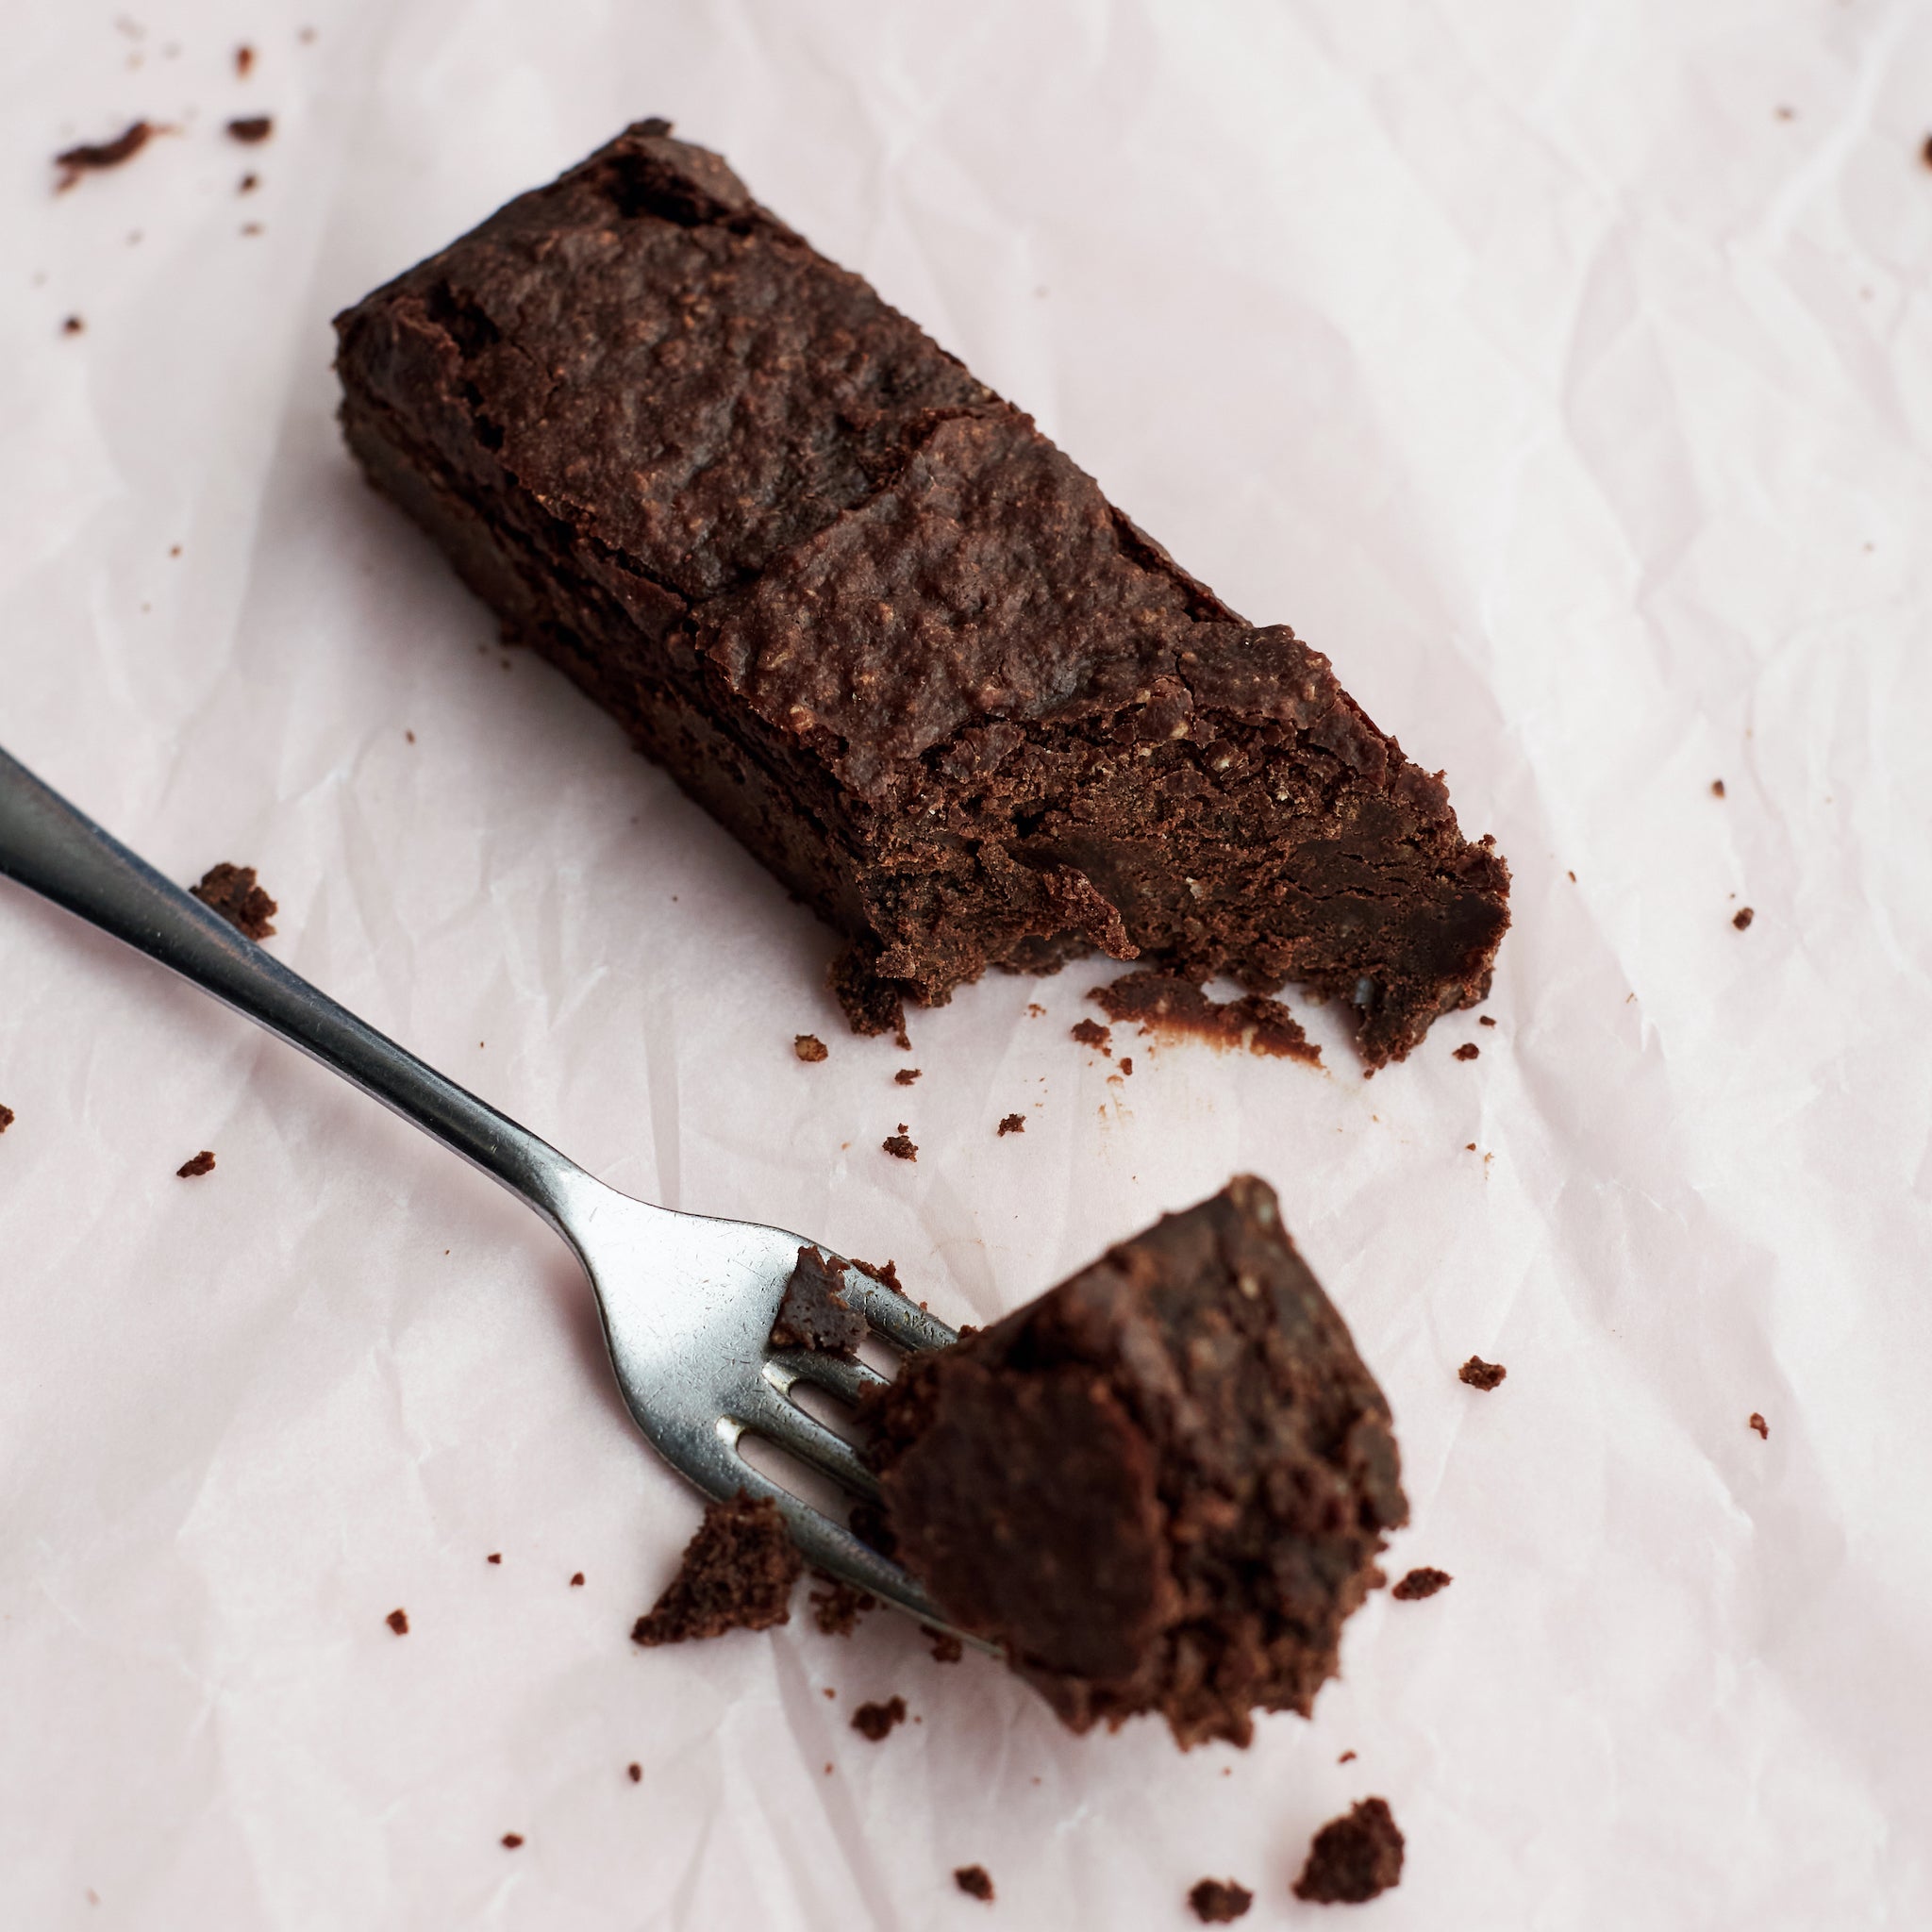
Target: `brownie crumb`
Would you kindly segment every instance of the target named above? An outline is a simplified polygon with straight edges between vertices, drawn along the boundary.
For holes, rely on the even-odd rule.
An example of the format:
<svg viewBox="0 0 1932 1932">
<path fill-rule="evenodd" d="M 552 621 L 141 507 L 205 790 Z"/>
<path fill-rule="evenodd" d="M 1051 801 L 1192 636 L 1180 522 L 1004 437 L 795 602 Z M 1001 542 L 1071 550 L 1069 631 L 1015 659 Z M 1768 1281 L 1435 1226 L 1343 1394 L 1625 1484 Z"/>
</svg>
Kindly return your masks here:
<svg viewBox="0 0 1932 1932">
<path fill-rule="evenodd" d="M 1466 1042 L 1454 1050 L 1453 1058 L 1459 1061 L 1472 1061 L 1479 1057 L 1480 1049 L 1474 1042 Z"/>
<path fill-rule="evenodd" d="M 770 1337 L 772 1346 L 846 1354 L 856 1350 L 867 1332 L 863 1316 L 847 1303 L 841 1291 L 843 1278 L 842 1264 L 808 1244 L 799 1247 L 795 1267 L 787 1284 Z"/>
<path fill-rule="evenodd" d="M 1133 1061 L 1130 1056 L 1123 1056 L 1118 1063 L 1120 1072 L 1123 1075 L 1131 1076 L 1133 1073 Z"/>
<path fill-rule="evenodd" d="M 982 1902 L 992 1903 L 995 1897 L 993 1883 L 983 1866 L 975 1864 L 956 1869 L 953 1875 L 958 1890 Z"/>
<path fill-rule="evenodd" d="M 409 1634 L 409 1624 L 406 1609 L 397 1607 L 388 1614 L 385 1621 L 393 1633 L 399 1636 Z"/>
<path fill-rule="evenodd" d="M 1923 160 L 1928 168 L 1932 168 L 1932 135 L 1927 135 L 1921 152 Z"/>
<path fill-rule="evenodd" d="M 1110 1028 L 1092 1020 L 1083 1018 L 1071 1028 L 1072 1038 L 1110 1057 Z"/>
<path fill-rule="evenodd" d="M 233 58 L 235 71 L 238 78 L 246 78 L 252 71 L 256 58 L 254 48 L 245 42 L 236 47 Z"/>
<path fill-rule="evenodd" d="M 997 1135 L 1001 1137 L 1024 1131 L 1025 1124 L 1024 1117 L 1015 1111 L 1004 1117 L 999 1123 L 997 1128 Z"/>
<path fill-rule="evenodd" d="M 585 1586 L 585 1574 L 581 1572 L 574 1573 L 570 1579 L 570 1587 L 578 1588 Z"/>
<path fill-rule="evenodd" d="M 1710 789 L 1712 795 L 1717 798 L 1722 799 L 1726 796 L 1724 781 L 1720 777 L 1712 781 Z"/>
<path fill-rule="evenodd" d="M 824 1062 L 828 1057 L 828 1048 L 823 1041 L 811 1034 L 800 1034 L 795 1036 L 793 1045 L 796 1058 L 803 1062 L 811 1063 Z"/>
<path fill-rule="evenodd" d="M 861 949 L 854 946 L 836 958 L 827 970 L 826 983 L 855 1032 L 865 1038 L 891 1033 L 903 1051 L 908 1043 L 902 995 L 894 986 L 876 975 Z"/>
<path fill-rule="evenodd" d="M 1044 1017 L 1047 1010 L 1044 1006 L 1037 1002 L 1028 1002 L 1025 1010 L 1029 1017 Z"/>
<path fill-rule="evenodd" d="M 160 129 L 143 119 L 133 122 L 118 136 L 103 143 L 79 143 L 55 155 L 53 164 L 62 172 L 56 185 L 57 193 L 72 188 L 85 173 L 106 170 L 120 166 L 137 155 Z"/>
<path fill-rule="evenodd" d="M 906 1124 L 901 1123 L 897 1133 L 888 1137 L 881 1143 L 884 1151 L 895 1158 L 909 1161 L 916 1160 L 918 1149 L 908 1136 Z"/>
<path fill-rule="evenodd" d="M 184 1162 L 176 1171 L 177 1177 L 184 1178 L 200 1177 L 213 1171 L 216 1165 L 216 1158 L 210 1150 L 202 1150 Z"/>
<path fill-rule="evenodd" d="M 1758 1433 L 1761 1439 L 1768 1441 L 1769 1432 L 1767 1421 L 1760 1413 L 1754 1411 L 1749 1417 L 1747 1426 Z"/>
<path fill-rule="evenodd" d="M 1348 1815 L 1332 1821 L 1316 1833 L 1304 1872 L 1291 1889 L 1298 1898 L 1314 1903 L 1364 1903 L 1400 1883 L 1405 1843 L 1385 1800 L 1373 1796 L 1354 1806 Z"/>
<path fill-rule="evenodd" d="M 903 1697 L 895 1695 L 886 1702 L 867 1702 L 857 1707 L 851 1719 L 851 1726 L 868 1740 L 875 1743 L 883 1740 L 907 1716 L 907 1707 Z"/>
<path fill-rule="evenodd" d="M 61 332 L 66 335 L 77 335 L 85 330 L 84 319 L 77 314 L 70 314 L 61 323 Z"/>
<path fill-rule="evenodd" d="M 1340 1755 L 1337 1761 L 1339 1765 L 1353 1761 L 1357 1758 L 1357 1753 L 1351 1747 Z"/>
<path fill-rule="evenodd" d="M 1236 1881 L 1203 1878 L 1192 1887 L 1188 1894 L 1189 1902 L 1199 1921 L 1205 1924 L 1228 1924 L 1245 1915 L 1253 1903 L 1253 1893 Z"/>
<path fill-rule="evenodd" d="M 1478 1017 L 1478 1025 L 1494 1028 L 1498 1024 L 1492 1016 L 1483 1015 Z"/>
<path fill-rule="evenodd" d="M 240 177 L 237 192 L 243 194 L 254 192 L 258 185 L 258 177 L 254 172 L 246 172 Z"/>
<path fill-rule="evenodd" d="M 627 1767 L 627 1775 L 633 1784 L 641 1783 L 642 1776 L 642 1772 L 641 1764 L 632 1761 Z"/>
<path fill-rule="evenodd" d="M 882 1264 L 871 1264 L 855 1257 L 848 1257 L 849 1265 L 903 1298 L 907 1298 L 907 1292 L 897 1274 L 894 1261 L 891 1259 Z"/>
<path fill-rule="evenodd" d="M 952 1633 L 934 1629 L 929 1626 L 922 1626 L 923 1631 L 931 1641 L 931 1655 L 936 1663 L 954 1664 L 961 1661 L 963 1655 L 963 1641 Z"/>
<path fill-rule="evenodd" d="M 14 1111 L 9 1108 L 0 1104 L 0 1133 L 4 1133 L 13 1123 L 16 1118 Z"/>
<path fill-rule="evenodd" d="M 1732 923 L 1735 928 L 1741 932 L 1749 928 L 1755 918 L 1755 909 L 1747 906 L 1739 909 L 1733 918 Z"/>
<path fill-rule="evenodd" d="M 1200 985 L 1176 974 L 1140 970 L 1089 992 L 1115 1024 L 1137 1023 L 1142 1034 L 1158 1039 L 1194 1037 L 1223 1049 L 1243 1047 L 1260 1056 L 1288 1058 L 1320 1065 L 1320 1052 L 1284 1004 L 1265 995 L 1248 994 L 1228 1002 L 1214 1001 Z"/>
<path fill-rule="evenodd" d="M 501 1553 L 490 1553 L 486 1558 L 487 1562 L 492 1565 L 500 1565 L 502 1561 Z"/>
<path fill-rule="evenodd" d="M 632 1641 L 644 1646 L 714 1638 L 737 1628 L 762 1629 L 789 1622 L 789 1598 L 804 1566 L 776 1504 L 768 1497 L 753 1498 L 741 1489 L 734 1497 L 708 1504 L 703 1524 L 685 1549 L 678 1572 L 652 1609 L 633 1625 Z"/>
<path fill-rule="evenodd" d="M 232 118 L 226 125 L 226 131 L 230 138 L 242 144 L 258 144 L 269 139 L 275 126 L 271 116 L 263 115 Z"/>
<path fill-rule="evenodd" d="M 811 1590 L 808 1597 L 815 1624 L 822 1634 L 848 1638 L 856 1629 L 859 1617 L 876 1608 L 876 1599 L 871 1594 L 844 1581 L 822 1572 L 814 1572 L 814 1578 L 825 1588 Z"/>
<path fill-rule="evenodd" d="M 1507 1376 L 1507 1367 L 1487 1362 L 1474 1354 L 1458 1370 L 1458 1379 L 1469 1386 L 1484 1391 L 1493 1391 Z"/>
<path fill-rule="evenodd" d="M 509 1832 L 503 1835 L 501 1842 L 505 1848 L 513 1850 L 522 1846 L 525 1840 L 522 1835 L 514 1832 Z"/>
<path fill-rule="evenodd" d="M 272 922 L 278 910 L 278 904 L 259 885 L 255 868 L 224 862 L 212 867 L 190 891 L 192 895 L 255 942 L 275 935 L 275 928 Z"/>
<path fill-rule="evenodd" d="M 1423 1600 L 1432 1596 L 1449 1585 L 1454 1580 L 1451 1574 L 1439 1569 L 1425 1566 L 1412 1569 L 1392 1586 L 1391 1594 L 1395 1600 L 1407 1602 Z"/>
<path fill-rule="evenodd" d="M 917 1068 L 903 1068 L 896 1071 L 893 1077 L 895 1085 L 909 1086 L 913 1084 L 921 1077 L 922 1070 Z"/>
</svg>

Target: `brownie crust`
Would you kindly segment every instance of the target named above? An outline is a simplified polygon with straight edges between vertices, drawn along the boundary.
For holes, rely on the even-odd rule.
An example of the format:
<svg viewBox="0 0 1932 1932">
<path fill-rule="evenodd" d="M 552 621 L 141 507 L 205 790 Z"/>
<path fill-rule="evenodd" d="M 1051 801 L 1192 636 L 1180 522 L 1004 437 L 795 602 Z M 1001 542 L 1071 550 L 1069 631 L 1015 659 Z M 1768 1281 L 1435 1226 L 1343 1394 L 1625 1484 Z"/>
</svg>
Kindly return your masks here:
<svg viewBox="0 0 1932 1932">
<path fill-rule="evenodd" d="M 1172 560 L 1018 409 L 758 204 L 720 158 L 647 120 L 337 318 L 344 434 L 373 482 L 426 528 L 515 637 L 555 660 L 848 943 L 832 980 L 856 1028 L 896 1033 L 905 998 L 936 1005 L 991 966 L 1040 972 L 1091 951 L 1158 963 L 1197 981 L 1223 971 L 1262 994 L 1291 981 L 1351 1005 L 1370 1065 L 1407 1054 L 1438 1013 L 1482 998 L 1507 919 L 1507 869 L 1490 842 L 1463 840 L 1441 781 L 1410 764 L 1341 690 L 1325 658 L 1281 625 L 1252 627 Z"/>
<path fill-rule="evenodd" d="M 1336 1672 L 1341 1625 L 1375 1583 L 1384 1533 L 1407 1520 L 1389 1408 L 1335 1311 L 1286 1236 L 1272 1190 L 1245 1176 L 1210 1200 L 1161 1223 L 992 1327 L 911 1363 L 871 1405 L 875 1431 L 870 1450 L 899 1557 L 962 1629 L 993 1641 L 1075 1731 L 1158 1710 L 1183 1747 L 1214 1738 L 1247 1743 L 1255 1707 L 1309 1713 L 1318 1687 Z"/>
</svg>

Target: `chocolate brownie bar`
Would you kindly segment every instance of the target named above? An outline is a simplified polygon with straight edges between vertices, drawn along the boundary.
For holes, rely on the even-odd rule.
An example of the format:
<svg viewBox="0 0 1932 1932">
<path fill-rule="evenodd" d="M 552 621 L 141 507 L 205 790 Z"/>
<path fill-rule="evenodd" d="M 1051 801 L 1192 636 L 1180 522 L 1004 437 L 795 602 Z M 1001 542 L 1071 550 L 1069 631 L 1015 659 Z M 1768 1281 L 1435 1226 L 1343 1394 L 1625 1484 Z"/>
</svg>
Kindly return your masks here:
<svg viewBox="0 0 1932 1932">
<path fill-rule="evenodd" d="M 848 939 L 830 981 L 859 1031 L 900 1033 L 905 996 L 936 1005 L 991 966 L 1043 973 L 1093 949 L 1271 993 L 1290 979 L 1350 1004 L 1371 1065 L 1406 1055 L 1438 1013 L 1482 998 L 1507 919 L 1507 869 L 1490 842 L 1462 838 L 1441 779 L 1417 769 L 1341 690 L 1325 658 L 1281 625 L 1251 626 L 1146 537 L 1020 411 L 754 200 L 722 159 L 647 120 L 337 317 L 345 437 L 374 483 L 427 529 L 514 636 L 551 657 L 786 884 Z"/>
<path fill-rule="evenodd" d="M 1384 1533 L 1407 1520 L 1389 1408 L 1333 1308 L 1283 1230 L 1274 1195 L 1263 1182 L 1243 1176 L 1208 1201 L 1162 1222 L 997 1324 L 914 1361 L 866 1406 L 875 1427 L 869 1450 L 898 1555 L 959 1628 L 995 1641 L 1074 1730 L 1159 1710 L 1183 1747 L 1216 1737 L 1246 1744 L 1255 1707 L 1309 1712 L 1317 1689 L 1335 1673 L 1341 1625 L 1375 1583 Z"/>
</svg>

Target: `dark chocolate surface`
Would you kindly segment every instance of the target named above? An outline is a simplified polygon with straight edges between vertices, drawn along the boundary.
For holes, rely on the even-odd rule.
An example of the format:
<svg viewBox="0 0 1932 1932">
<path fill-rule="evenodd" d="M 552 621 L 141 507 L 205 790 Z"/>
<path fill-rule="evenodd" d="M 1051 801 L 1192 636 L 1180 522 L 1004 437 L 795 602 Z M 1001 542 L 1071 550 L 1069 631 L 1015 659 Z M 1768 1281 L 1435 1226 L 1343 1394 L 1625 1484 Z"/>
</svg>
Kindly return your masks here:
<svg viewBox="0 0 1932 1932">
<path fill-rule="evenodd" d="M 871 1451 L 899 1557 L 961 1628 L 996 1641 L 1074 1730 L 1159 1710 L 1183 1746 L 1217 1737 L 1245 1744 L 1256 1707 L 1308 1712 L 1319 1686 L 1335 1673 L 1341 1624 L 1375 1582 L 1383 1534 L 1407 1518 L 1388 1407 L 1335 1311 L 1289 1241 L 1266 1184 L 1242 1177 L 1215 1198 L 1158 1224 L 986 1331 L 910 1363 L 872 1406 L 876 1430 Z"/>
<path fill-rule="evenodd" d="M 1282 626 L 1250 627 L 1109 504 L 1091 478 L 923 332 L 758 206 L 722 160 L 646 121 L 338 318 L 345 433 L 373 480 L 428 528 L 508 627 L 558 661 L 704 804 L 851 941 L 835 986 L 861 1031 L 896 1031 L 905 997 L 936 1004 L 991 964 L 1039 972 L 1086 951 L 1154 959 L 1195 979 L 1224 969 L 1263 994 L 1292 979 L 1351 1002 L 1370 1064 L 1407 1053 L 1438 1012 L 1481 998 L 1507 918 L 1507 870 L 1491 847 L 1462 840 L 1441 782 L 1412 766 L 1341 689 L 1325 658 Z"/>
</svg>

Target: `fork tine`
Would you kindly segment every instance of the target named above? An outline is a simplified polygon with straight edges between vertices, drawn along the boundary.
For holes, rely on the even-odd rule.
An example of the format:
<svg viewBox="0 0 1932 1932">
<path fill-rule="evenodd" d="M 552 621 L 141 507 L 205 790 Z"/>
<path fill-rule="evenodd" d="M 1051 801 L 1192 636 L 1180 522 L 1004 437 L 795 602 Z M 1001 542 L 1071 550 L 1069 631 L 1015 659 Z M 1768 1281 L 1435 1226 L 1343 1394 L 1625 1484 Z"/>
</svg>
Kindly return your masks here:
<svg viewBox="0 0 1932 1932">
<path fill-rule="evenodd" d="M 781 1364 L 767 1364 L 765 1378 L 766 1400 L 745 1405 L 752 1412 L 741 1418 L 745 1425 L 870 1501 L 879 1494 L 875 1476 L 864 1465 L 852 1446 L 789 1399 L 786 1391 L 792 1378 Z M 785 1387 L 776 1386 L 782 1376 Z"/>
<path fill-rule="evenodd" d="M 869 1324 L 889 1341 L 910 1353 L 947 1347 L 958 1341 L 958 1333 L 906 1298 L 848 1265 L 840 1293 L 864 1315 Z"/>
<path fill-rule="evenodd" d="M 784 1371 L 789 1378 L 807 1380 L 847 1402 L 857 1403 L 865 1392 L 890 1386 L 888 1378 L 853 1357 L 800 1349 L 773 1353 L 772 1365 Z M 789 1380 L 781 1393 L 789 1391 Z M 767 1380 L 774 1379 L 768 1371 Z"/>
</svg>

